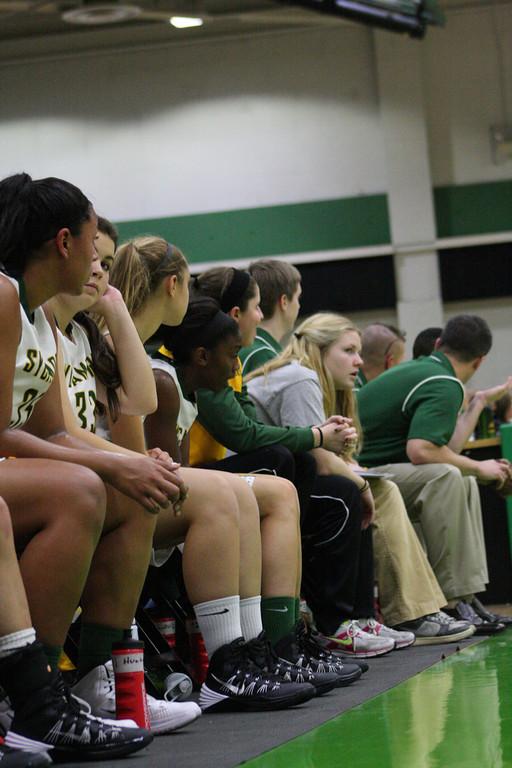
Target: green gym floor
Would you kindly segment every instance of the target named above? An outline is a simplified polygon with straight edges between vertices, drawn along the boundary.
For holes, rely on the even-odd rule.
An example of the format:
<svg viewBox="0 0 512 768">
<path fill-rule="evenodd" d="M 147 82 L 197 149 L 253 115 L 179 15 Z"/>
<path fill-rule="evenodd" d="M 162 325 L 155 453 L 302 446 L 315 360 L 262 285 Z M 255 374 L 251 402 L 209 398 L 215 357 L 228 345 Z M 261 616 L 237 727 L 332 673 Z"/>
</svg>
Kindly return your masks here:
<svg viewBox="0 0 512 768">
<path fill-rule="evenodd" d="M 142 768 L 293 768 L 512 768 L 512 627 L 491 638 L 472 637 L 459 644 L 421 646 L 394 652 L 370 661 L 370 671 L 352 686 L 338 689 L 294 709 L 266 712 L 204 713 L 202 717 L 182 730 L 156 738 L 147 749 L 129 758 L 130 765 Z M 119 760 L 97 762 L 98 768 L 120 768 Z M 512 614 L 512 605 L 499 607 L 499 612 Z M 60 768 L 74 768 L 69 762 Z"/>
<path fill-rule="evenodd" d="M 336 766 L 351 768 L 472 768 L 506 768 L 512 765 L 512 628 L 496 636 L 465 648 L 391 689 L 300 736 L 245 763 L 243 768 L 332 768 Z"/>
</svg>

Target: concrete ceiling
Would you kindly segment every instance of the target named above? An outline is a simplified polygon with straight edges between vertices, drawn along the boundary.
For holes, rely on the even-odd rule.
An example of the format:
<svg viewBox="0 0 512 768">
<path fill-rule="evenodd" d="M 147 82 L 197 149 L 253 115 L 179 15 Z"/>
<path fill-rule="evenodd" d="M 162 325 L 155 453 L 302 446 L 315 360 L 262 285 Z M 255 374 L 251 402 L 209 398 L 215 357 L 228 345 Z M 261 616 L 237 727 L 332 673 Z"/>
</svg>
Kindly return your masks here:
<svg viewBox="0 0 512 768">
<path fill-rule="evenodd" d="M 338 27 L 352 22 L 306 8 L 289 5 L 277 0 L 0 0 L 0 62 L 18 59 L 121 47 L 182 43 L 232 36 L 239 36 L 321 26 Z M 67 23 L 61 15 L 70 10 L 88 10 L 99 5 L 136 5 L 140 13 L 129 21 L 89 26 Z M 204 19 L 204 26 L 188 29 L 175 29 L 168 23 L 172 15 L 201 15 Z M 489 6 L 488 0 L 440 0 L 441 7 L 446 11 L 483 5 Z M 496 2 L 510 2 L 510 0 L 496 0 Z"/>
<path fill-rule="evenodd" d="M 275 0 L 109 0 L 0 0 L 0 60 L 53 53 L 97 49 L 122 46 L 194 41 L 216 37 L 252 34 L 321 25 L 336 26 L 348 23 L 343 20 L 303 8 L 288 6 Z M 111 6 L 134 5 L 140 10 L 139 15 L 125 22 L 99 24 L 92 26 L 68 23 L 61 17 L 64 12 L 77 9 L 88 10 L 95 6 L 107 4 Z M 169 17 L 199 15 L 205 20 L 202 27 L 175 30 L 169 23 Z"/>
</svg>

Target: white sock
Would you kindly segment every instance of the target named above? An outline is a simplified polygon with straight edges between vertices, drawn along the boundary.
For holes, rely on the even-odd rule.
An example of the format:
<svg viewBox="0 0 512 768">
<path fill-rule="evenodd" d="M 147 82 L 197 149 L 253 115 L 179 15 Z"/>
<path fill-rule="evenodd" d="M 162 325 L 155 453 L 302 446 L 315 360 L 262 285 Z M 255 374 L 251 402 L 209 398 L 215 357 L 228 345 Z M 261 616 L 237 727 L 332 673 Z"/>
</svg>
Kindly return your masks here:
<svg viewBox="0 0 512 768">
<path fill-rule="evenodd" d="M 261 596 L 248 597 L 240 600 L 240 616 L 242 633 L 245 640 L 248 641 L 257 637 L 263 630 L 261 611 Z"/>
<path fill-rule="evenodd" d="M 240 599 L 238 595 L 234 595 L 209 601 L 194 605 L 194 609 L 199 627 L 204 640 L 207 652 L 210 658 L 216 649 L 224 645 L 228 644 L 237 638 L 242 636 L 242 632 L 240 620 Z"/>
<path fill-rule="evenodd" d="M 14 653 L 22 648 L 35 642 L 36 638 L 36 634 L 34 628 L 31 627 L 0 637 L 0 658 L 6 657 Z"/>
</svg>

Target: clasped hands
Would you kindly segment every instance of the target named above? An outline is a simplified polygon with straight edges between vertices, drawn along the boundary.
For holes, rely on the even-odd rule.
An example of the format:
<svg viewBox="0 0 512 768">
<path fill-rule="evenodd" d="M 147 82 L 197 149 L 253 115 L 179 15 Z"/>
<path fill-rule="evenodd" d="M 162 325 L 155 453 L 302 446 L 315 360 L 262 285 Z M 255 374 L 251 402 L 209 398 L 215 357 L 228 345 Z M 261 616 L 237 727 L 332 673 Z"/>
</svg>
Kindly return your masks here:
<svg viewBox="0 0 512 768">
<path fill-rule="evenodd" d="M 169 502 L 172 506 L 175 515 L 179 517 L 182 513 L 182 506 L 188 496 L 189 488 L 185 483 L 179 472 L 181 464 L 174 461 L 167 451 L 164 451 L 159 448 L 151 448 L 146 451 L 147 455 L 167 465 L 167 469 L 174 474 L 174 482 L 180 494 L 175 498 L 169 498 Z M 155 504 L 155 512 L 159 512 L 161 507 Z"/>
</svg>

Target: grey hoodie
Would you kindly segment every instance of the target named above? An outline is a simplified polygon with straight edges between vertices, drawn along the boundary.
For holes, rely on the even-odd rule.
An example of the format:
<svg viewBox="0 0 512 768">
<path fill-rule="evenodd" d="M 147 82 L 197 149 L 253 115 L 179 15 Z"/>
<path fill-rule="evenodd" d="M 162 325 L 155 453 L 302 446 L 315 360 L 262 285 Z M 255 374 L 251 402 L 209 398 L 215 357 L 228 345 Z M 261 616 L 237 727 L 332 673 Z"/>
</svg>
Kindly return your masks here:
<svg viewBox="0 0 512 768">
<path fill-rule="evenodd" d="M 310 426 L 319 424 L 325 421 L 322 393 L 317 374 L 310 369 L 303 366 L 296 361 L 247 382 L 248 392 L 256 407 L 258 418 L 266 424 L 278 426 Z"/>
</svg>

